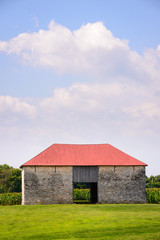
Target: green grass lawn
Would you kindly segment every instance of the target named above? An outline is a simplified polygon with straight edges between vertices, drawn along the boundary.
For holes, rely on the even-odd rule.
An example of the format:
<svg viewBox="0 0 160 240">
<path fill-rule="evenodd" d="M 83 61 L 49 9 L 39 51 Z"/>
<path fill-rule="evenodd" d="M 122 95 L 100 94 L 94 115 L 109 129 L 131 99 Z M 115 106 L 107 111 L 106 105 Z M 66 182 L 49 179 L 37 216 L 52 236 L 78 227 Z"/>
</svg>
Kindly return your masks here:
<svg viewBox="0 0 160 240">
<path fill-rule="evenodd" d="M 75 204 L 71 205 L 57 205 L 23 206 L 0 206 L 0 239 L 10 239 L 8 240 L 20 239 L 24 240 L 31 239 L 44 239 L 48 240 L 53 239 L 68 239 L 83 240 L 85 239 L 90 240 L 98 239 L 139 240 L 155 240 L 153 239 L 160 240 L 160 205 L 148 204 L 141 205 L 137 204 L 133 205 L 126 204 L 122 205 L 103 205 L 97 204 L 93 205 L 87 204 Z"/>
</svg>

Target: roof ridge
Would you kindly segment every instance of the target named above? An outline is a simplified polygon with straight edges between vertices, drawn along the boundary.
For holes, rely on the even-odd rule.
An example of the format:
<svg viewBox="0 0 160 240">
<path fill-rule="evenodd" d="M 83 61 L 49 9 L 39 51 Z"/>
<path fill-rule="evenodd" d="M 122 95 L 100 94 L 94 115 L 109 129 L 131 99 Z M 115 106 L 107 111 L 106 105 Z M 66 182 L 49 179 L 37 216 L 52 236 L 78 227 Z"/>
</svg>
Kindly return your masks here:
<svg viewBox="0 0 160 240">
<path fill-rule="evenodd" d="M 55 143 L 50 146 L 55 145 L 78 145 L 76 146 L 80 145 L 84 146 L 85 145 L 110 145 L 112 144 L 104 143 L 72 143 L 74 144 L 70 143 Z"/>
</svg>

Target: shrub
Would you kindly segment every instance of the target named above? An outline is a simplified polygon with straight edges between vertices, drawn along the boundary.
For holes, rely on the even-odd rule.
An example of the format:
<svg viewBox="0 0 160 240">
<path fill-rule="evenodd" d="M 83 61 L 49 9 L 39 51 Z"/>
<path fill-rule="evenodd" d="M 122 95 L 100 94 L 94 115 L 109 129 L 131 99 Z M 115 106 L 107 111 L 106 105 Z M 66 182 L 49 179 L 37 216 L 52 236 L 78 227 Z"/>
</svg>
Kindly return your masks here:
<svg viewBox="0 0 160 240">
<path fill-rule="evenodd" d="M 0 205 L 20 205 L 22 200 L 22 194 L 20 193 L 2 193 L 4 194 L 0 194 Z"/>
<path fill-rule="evenodd" d="M 150 203 L 160 203 L 160 188 L 148 188 L 147 190 L 146 188 L 147 198 L 147 202 Z"/>
<path fill-rule="evenodd" d="M 90 189 L 74 189 L 74 200 L 88 200 L 89 202 L 90 198 Z"/>
</svg>

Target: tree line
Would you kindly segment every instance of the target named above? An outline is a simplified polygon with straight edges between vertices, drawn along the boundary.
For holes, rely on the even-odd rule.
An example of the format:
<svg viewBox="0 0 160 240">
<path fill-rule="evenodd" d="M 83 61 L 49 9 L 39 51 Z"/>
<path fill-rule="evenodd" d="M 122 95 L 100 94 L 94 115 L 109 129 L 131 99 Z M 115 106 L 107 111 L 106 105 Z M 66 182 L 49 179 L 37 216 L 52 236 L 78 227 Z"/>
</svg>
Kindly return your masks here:
<svg viewBox="0 0 160 240">
<path fill-rule="evenodd" d="M 15 192 L 21 192 L 21 171 L 20 169 L 16 169 L 6 164 L 2 165 L 0 165 L 0 193 Z"/>
<path fill-rule="evenodd" d="M 160 188 L 160 175 L 156 175 L 158 176 L 154 176 L 146 177 L 146 188 Z"/>
<path fill-rule="evenodd" d="M 2 164 L 4 165 L 0 165 L 0 193 L 15 192 L 21 192 L 21 170 L 16 168 L 14 168 L 6 164 Z M 154 176 L 146 177 L 146 188 L 160 188 L 160 175 L 156 176 Z M 74 187 L 75 188 L 86 189 L 84 188 L 90 187 L 86 184 L 80 184 L 76 183 Z"/>
</svg>

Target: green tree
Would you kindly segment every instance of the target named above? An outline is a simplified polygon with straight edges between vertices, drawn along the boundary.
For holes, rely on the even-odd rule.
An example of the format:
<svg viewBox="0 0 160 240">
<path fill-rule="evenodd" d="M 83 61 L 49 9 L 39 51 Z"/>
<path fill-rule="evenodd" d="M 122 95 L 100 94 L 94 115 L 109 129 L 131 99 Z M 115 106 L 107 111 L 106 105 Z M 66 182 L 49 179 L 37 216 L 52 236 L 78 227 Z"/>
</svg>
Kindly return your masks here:
<svg viewBox="0 0 160 240">
<path fill-rule="evenodd" d="M 15 169 L 6 164 L 2 165 L 0 165 L 0 193 L 13 192 L 21 192 L 21 170 L 19 169 Z"/>
<path fill-rule="evenodd" d="M 4 165 L 0 165 L 0 172 L 4 170 L 7 170 L 12 169 L 14 168 L 6 164 L 2 164 Z"/>
<path fill-rule="evenodd" d="M 2 165 L 0 165 L 0 193 L 4 193 L 7 192 L 7 188 L 6 184 L 11 173 L 13 168 L 6 164 Z"/>
<path fill-rule="evenodd" d="M 146 177 L 146 188 L 160 188 L 160 175 L 156 175 L 158 176 L 154 176 Z"/>
<path fill-rule="evenodd" d="M 9 192 L 21 192 L 21 170 L 19 169 L 13 169 L 8 179 L 7 183 L 7 187 Z"/>
</svg>

